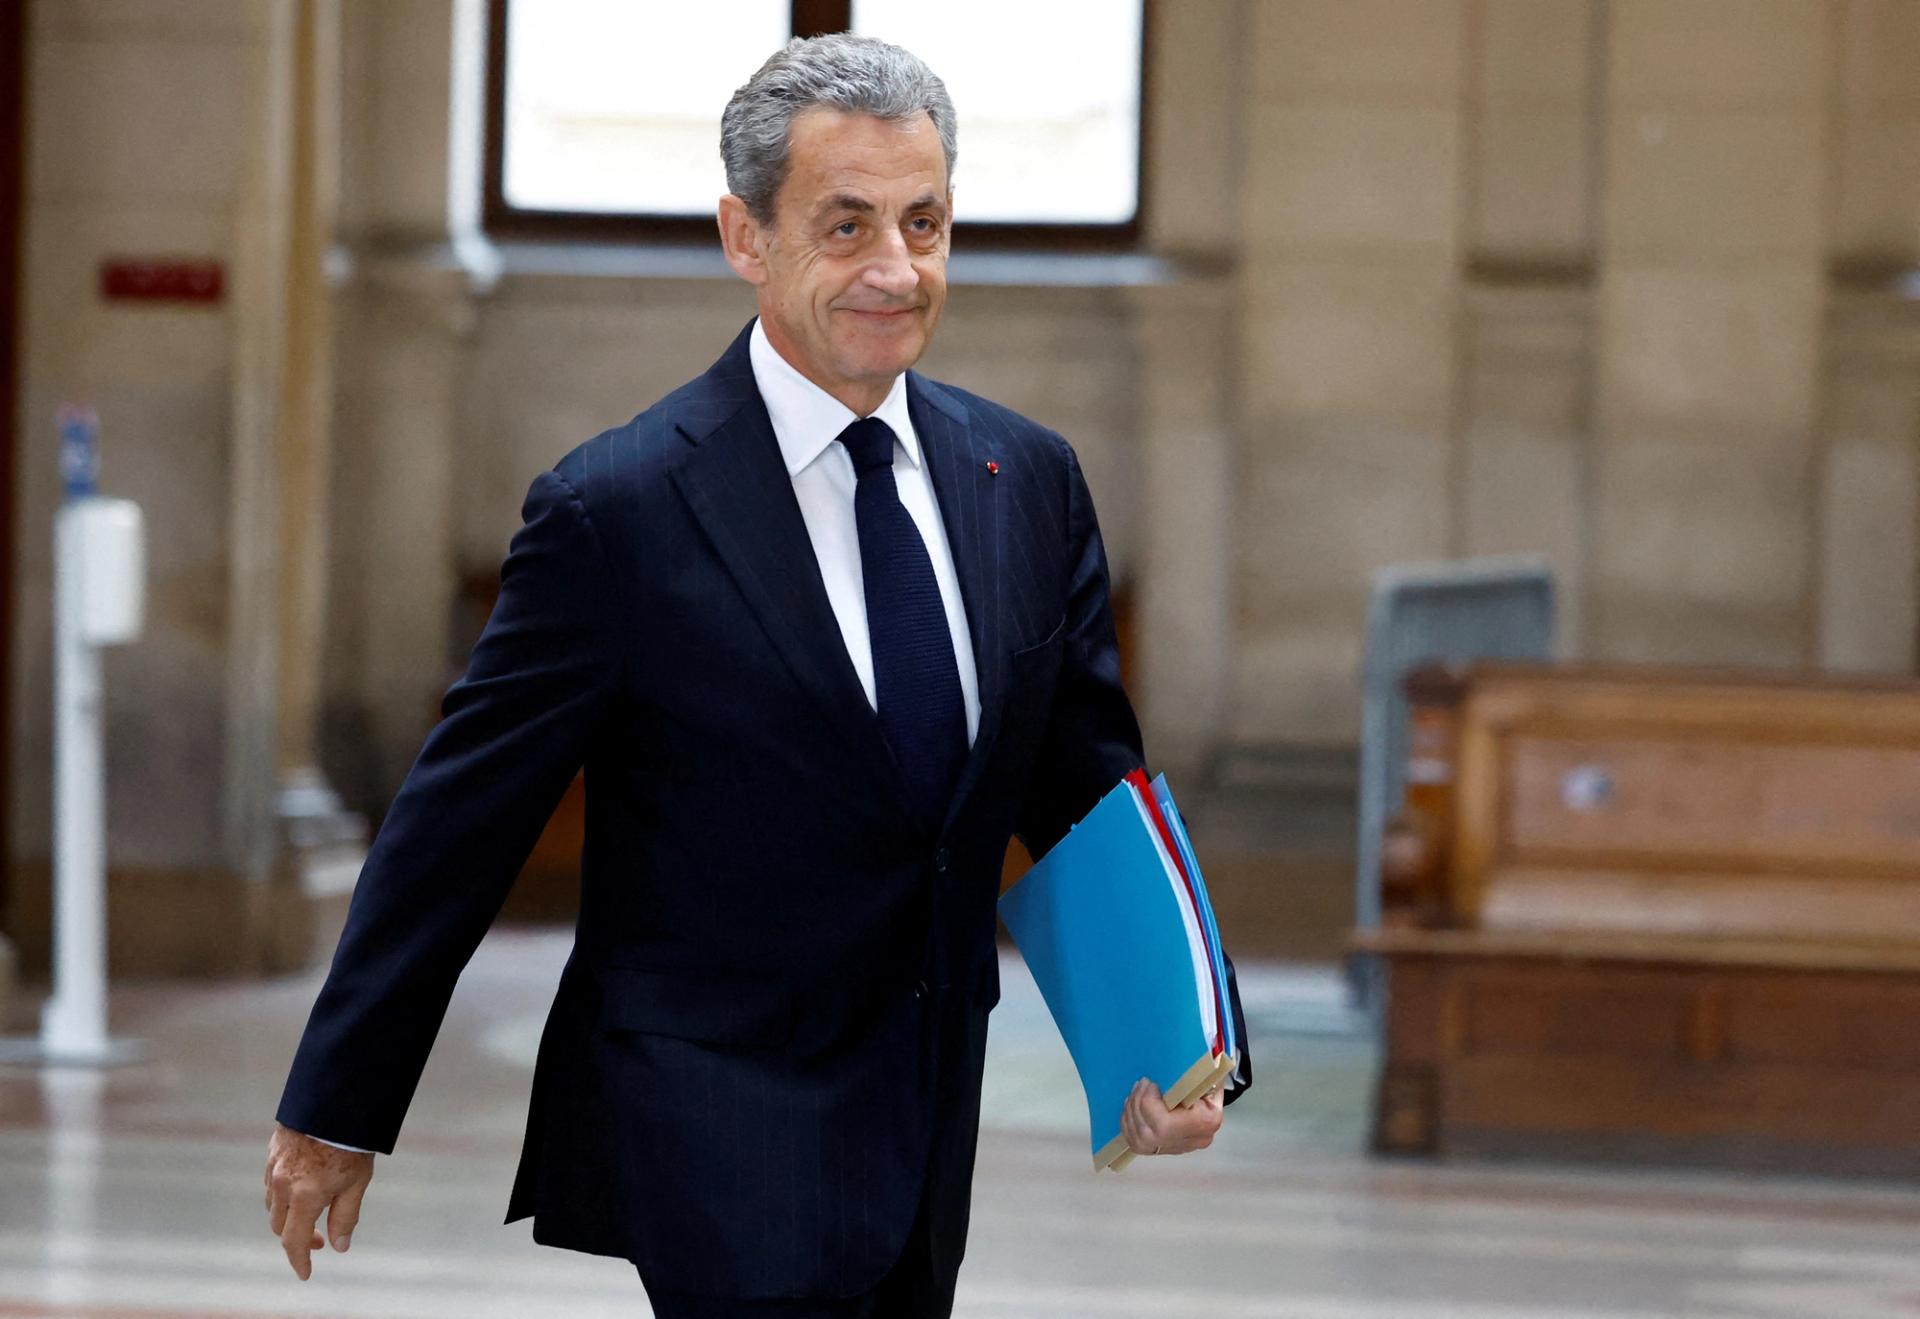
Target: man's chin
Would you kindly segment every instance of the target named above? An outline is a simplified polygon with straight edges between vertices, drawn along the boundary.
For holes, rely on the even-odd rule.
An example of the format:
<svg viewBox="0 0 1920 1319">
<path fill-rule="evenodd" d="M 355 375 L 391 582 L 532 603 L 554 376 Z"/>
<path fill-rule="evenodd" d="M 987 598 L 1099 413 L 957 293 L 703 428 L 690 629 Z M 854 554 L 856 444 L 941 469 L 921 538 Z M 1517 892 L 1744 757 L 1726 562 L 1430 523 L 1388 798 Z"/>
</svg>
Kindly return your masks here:
<svg viewBox="0 0 1920 1319">
<path fill-rule="evenodd" d="M 851 378 L 872 380 L 889 379 L 912 367 L 925 350 L 927 340 L 924 334 L 918 332 L 889 337 L 884 343 L 858 343 L 847 345 L 841 355 L 845 375 Z"/>
</svg>

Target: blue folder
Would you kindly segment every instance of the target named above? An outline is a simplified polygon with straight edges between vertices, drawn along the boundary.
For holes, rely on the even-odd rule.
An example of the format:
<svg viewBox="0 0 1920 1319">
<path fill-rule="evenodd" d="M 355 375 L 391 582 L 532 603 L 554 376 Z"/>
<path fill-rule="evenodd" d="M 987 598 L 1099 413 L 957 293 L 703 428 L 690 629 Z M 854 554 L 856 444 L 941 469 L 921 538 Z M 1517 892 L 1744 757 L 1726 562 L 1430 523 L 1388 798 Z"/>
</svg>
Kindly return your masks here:
<svg viewBox="0 0 1920 1319">
<path fill-rule="evenodd" d="M 1152 781 L 1152 788 L 1171 831 L 1182 862 L 1193 884 L 1216 984 L 1220 991 L 1220 1027 L 1224 1042 L 1224 1053 L 1237 1059 L 1239 1047 L 1231 1011 L 1225 999 L 1227 980 L 1225 957 L 1216 917 L 1206 890 L 1201 870 L 1183 819 L 1162 773 Z"/>
<path fill-rule="evenodd" d="M 1122 1168 L 1132 1160 L 1119 1129 L 1125 1098 L 1142 1075 L 1155 1081 L 1172 1107 L 1186 1102 L 1231 1071 L 1234 1046 L 1216 1054 L 1199 1001 L 1204 994 L 1219 1002 L 1225 981 L 1217 929 L 1178 813 L 1165 810 L 1166 824 L 1186 865 L 1204 950 L 1198 969 L 1177 885 L 1184 885 L 1131 783 L 1123 781 L 1000 899 L 1000 913 L 1018 945 L 1072 1056 L 1086 1095 L 1095 1168 Z M 1221 1011 L 1218 1029 L 1223 1040 L 1232 1031 L 1230 1013 Z M 1163 780 L 1152 794 L 1166 807 L 1172 804 Z"/>
</svg>

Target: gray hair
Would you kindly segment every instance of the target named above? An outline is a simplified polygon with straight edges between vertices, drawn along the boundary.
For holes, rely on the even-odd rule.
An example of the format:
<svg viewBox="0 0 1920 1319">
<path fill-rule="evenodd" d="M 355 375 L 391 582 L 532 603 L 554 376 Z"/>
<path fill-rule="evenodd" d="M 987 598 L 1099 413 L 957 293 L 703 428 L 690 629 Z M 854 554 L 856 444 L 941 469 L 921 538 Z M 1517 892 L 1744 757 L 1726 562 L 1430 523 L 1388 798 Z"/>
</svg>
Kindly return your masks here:
<svg viewBox="0 0 1920 1319">
<path fill-rule="evenodd" d="M 774 221 L 775 199 L 789 169 L 789 136 L 792 120 L 803 111 L 818 105 L 898 122 L 926 113 L 938 132 L 950 180 L 957 155 L 955 112 L 944 84 L 921 59 L 902 48 L 870 37 L 842 33 L 794 39 L 768 59 L 731 98 L 722 116 L 720 148 L 730 192 L 742 199 L 751 215 L 765 225 Z"/>
</svg>

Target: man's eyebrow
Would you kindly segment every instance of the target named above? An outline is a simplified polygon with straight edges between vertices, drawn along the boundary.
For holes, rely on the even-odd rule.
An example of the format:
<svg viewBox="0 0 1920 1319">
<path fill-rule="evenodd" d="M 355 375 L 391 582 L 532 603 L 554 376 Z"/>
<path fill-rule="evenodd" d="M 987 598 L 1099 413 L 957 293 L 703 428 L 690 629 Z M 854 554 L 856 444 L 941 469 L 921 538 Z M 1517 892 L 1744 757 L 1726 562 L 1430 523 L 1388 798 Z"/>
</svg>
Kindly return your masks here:
<svg viewBox="0 0 1920 1319">
<path fill-rule="evenodd" d="M 910 211 L 933 210 L 944 211 L 944 199 L 934 194 L 925 194 L 912 202 L 907 208 Z"/>
<path fill-rule="evenodd" d="M 837 194 L 826 199 L 818 209 L 817 214 L 823 215 L 840 211 L 850 211 L 863 214 L 871 214 L 876 210 L 871 202 L 852 194 Z"/>
</svg>

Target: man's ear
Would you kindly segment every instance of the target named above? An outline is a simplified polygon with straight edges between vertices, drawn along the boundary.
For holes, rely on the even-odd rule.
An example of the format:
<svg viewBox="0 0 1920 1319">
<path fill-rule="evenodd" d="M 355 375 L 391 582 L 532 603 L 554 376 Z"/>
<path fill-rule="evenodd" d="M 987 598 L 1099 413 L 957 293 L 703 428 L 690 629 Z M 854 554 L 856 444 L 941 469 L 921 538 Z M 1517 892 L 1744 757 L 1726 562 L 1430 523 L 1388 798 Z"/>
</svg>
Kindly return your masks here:
<svg viewBox="0 0 1920 1319">
<path fill-rule="evenodd" d="M 718 205 L 717 222 L 724 255 L 730 267 L 741 277 L 757 287 L 767 283 L 768 273 L 763 252 L 762 229 L 741 198 L 731 193 L 721 197 Z"/>
</svg>

